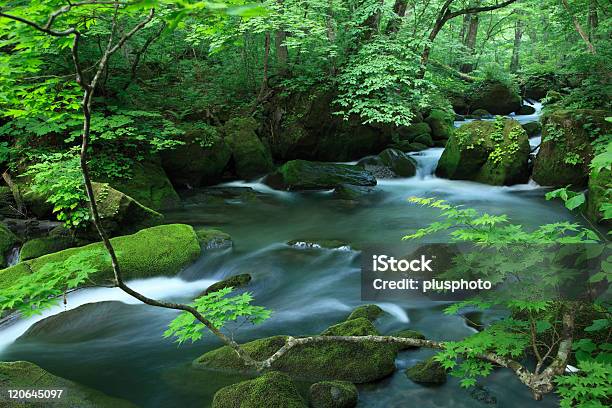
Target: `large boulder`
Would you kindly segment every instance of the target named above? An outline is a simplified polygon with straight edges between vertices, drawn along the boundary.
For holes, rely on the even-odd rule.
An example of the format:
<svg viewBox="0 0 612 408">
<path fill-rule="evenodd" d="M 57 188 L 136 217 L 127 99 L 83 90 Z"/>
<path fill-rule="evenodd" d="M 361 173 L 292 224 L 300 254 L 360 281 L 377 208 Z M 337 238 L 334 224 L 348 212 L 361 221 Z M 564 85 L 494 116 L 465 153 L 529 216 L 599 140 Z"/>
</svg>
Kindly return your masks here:
<svg viewBox="0 0 612 408">
<path fill-rule="evenodd" d="M 589 219 L 596 223 L 604 222 L 604 217 L 602 209 L 602 205 L 608 206 L 612 205 L 612 172 L 608 169 L 602 169 L 598 171 L 592 171 L 589 177 L 587 198 L 586 203 L 586 214 Z M 608 219 L 604 223 L 610 224 L 612 220 Z"/>
<path fill-rule="evenodd" d="M 349 382 L 343 381 L 323 381 L 311 385 L 309 392 L 309 398 L 310 406 L 314 408 L 352 408 L 357 405 L 358 397 L 358 391 L 355 385 Z"/>
<path fill-rule="evenodd" d="M 431 135 L 434 140 L 444 140 L 449 139 L 453 131 L 453 124 L 454 114 L 444 111 L 440 109 L 433 109 L 425 120 L 426 123 L 430 126 L 431 130 Z"/>
<path fill-rule="evenodd" d="M 377 305 L 373 304 L 368 304 L 359 306 L 353 310 L 346 321 L 355 319 L 364 318 L 372 322 L 373 322 L 381 316 L 385 314 L 385 311 Z"/>
<path fill-rule="evenodd" d="M 432 130 L 429 124 L 425 122 L 416 122 L 408 126 L 399 128 L 397 134 L 398 140 L 402 140 L 411 142 L 415 142 L 419 137 L 427 136 L 431 139 Z"/>
<path fill-rule="evenodd" d="M 411 177 L 416 174 L 416 161 L 399 149 L 391 148 L 387 148 L 380 153 L 379 155 L 366 157 L 360 160 L 357 164 L 367 170 L 378 178 Z"/>
<path fill-rule="evenodd" d="M 134 234 L 112 238 L 111 242 L 115 248 L 122 270 L 124 279 L 133 279 L 160 276 L 173 276 L 185 267 L 194 262 L 200 255 L 201 247 L 195 232 L 191 226 L 182 224 L 169 224 L 144 229 Z M 101 282 L 113 278 L 112 266 L 109 259 L 105 254 L 103 244 L 100 242 L 76 248 L 72 248 L 26 261 L 5 269 L 0 270 L 0 289 L 8 287 L 21 277 L 31 273 L 35 273 L 47 264 L 63 262 L 76 255 L 90 254 L 89 262 L 97 271 L 91 278 L 96 282 Z"/>
<path fill-rule="evenodd" d="M 19 241 L 18 237 L 8 228 L 2 223 L 0 223 L 0 266 L 6 266 L 6 256 L 8 253 Z"/>
<path fill-rule="evenodd" d="M 49 254 L 57 252 L 76 246 L 75 240 L 71 237 L 67 236 L 54 236 L 52 237 L 48 237 L 34 238 L 25 242 L 20 251 L 19 256 L 19 261 L 21 262 L 40 257 Z"/>
<path fill-rule="evenodd" d="M 215 127 L 208 127 L 202 128 L 195 127 L 188 130 L 182 140 L 184 144 L 171 149 L 164 150 L 161 154 L 163 167 L 171 181 L 176 186 L 186 188 L 215 184 L 220 181 L 230 161 L 231 151 L 225 141 L 218 133 Z"/>
<path fill-rule="evenodd" d="M 506 84 L 498 81 L 492 81 L 489 80 L 476 83 L 469 93 L 469 107 L 470 111 L 474 111 L 478 109 L 484 109 L 494 115 L 504 115 L 518 111 L 521 107 L 521 98 L 516 91 Z M 457 112 L 462 114 L 466 112 Z"/>
<path fill-rule="evenodd" d="M 540 133 L 541 133 L 542 129 L 542 125 L 537 121 L 533 121 L 521 125 L 524 128 L 530 138 L 531 137 L 535 136 Z"/>
<path fill-rule="evenodd" d="M 299 393 L 296 387 L 287 375 L 276 371 L 272 371 L 254 379 L 241 382 L 228 386 L 222 388 L 214 394 L 212 408 L 258 408 L 262 407 L 277 408 L 307 408 L 307 405 Z"/>
<path fill-rule="evenodd" d="M 558 110 L 546 113 L 542 119 L 543 128 L 542 133 L 542 142 L 534 163 L 533 174 L 533 179 L 542 186 L 566 186 L 571 184 L 575 187 L 583 187 L 587 185 L 590 170 L 589 165 L 593 156 L 592 142 L 601 135 L 609 134 L 612 125 L 604 119 L 610 114 L 602 110 Z"/>
<path fill-rule="evenodd" d="M 432 357 L 409 368 L 405 372 L 406 376 L 416 383 L 429 384 L 441 384 L 445 383 L 447 379 L 446 375 L 446 371 L 442 365 Z"/>
<path fill-rule="evenodd" d="M 397 352 L 397 346 L 372 341 L 352 342 L 331 340 L 295 346 L 272 364 L 272 369 L 285 372 L 296 378 L 307 380 L 340 380 L 361 383 L 371 382 L 382 378 L 392 373 L 395 368 L 394 362 Z M 202 369 L 221 369 L 245 372 L 249 369 L 230 347 L 225 346 L 206 353 L 194 361 L 194 367 Z M 320 335 L 361 336 L 378 334 L 371 322 L 364 318 L 359 318 L 331 326 Z M 285 344 L 287 336 L 274 336 L 253 341 L 243 345 L 244 350 L 257 360 L 267 359 Z"/>
<path fill-rule="evenodd" d="M 342 184 L 350 184 L 362 186 L 372 186 L 376 185 L 376 179 L 371 173 L 358 166 L 351 165 L 308 161 L 304 160 L 293 160 L 284 164 L 273 173 L 266 178 L 266 183 L 275 188 L 291 190 L 330 189 Z"/>
<path fill-rule="evenodd" d="M 152 162 L 134 162 L 131 167 L 129 173 L 123 178 L 107 179 L 98 181 L 107 182 L 115 189 L 120 191 L 147 207 L 156 211 L 172 208 L 180 204 L 180 199 L 168 178 L 163 168 L 158 163 Z"/>
<path fill-rule="evenodd" d="M 528 162 L 530 150 L 528 137 L 525 131 L 517 121 L 498 117 L 495 122 L 485 121 L 475 121 L 461 126 L 450 138 L 436 168 L 436 175 L 447 178 L 471 180 L 494 185 L 510 185 L 528 181 Z"/>
<path fill-rule="evenodd" d="M 231 119 L 224 125 L 223 130 L 225 134 L 225 139 L 230 147 L 235 170 L 238 177 L 246 179 L 251 179 L 269 172 L 273 167 L 272 158 L 268 148 L 259 138 L 256 132 L 258 125 L 256 121 L 252 118 L 235 118 Z"/>
<path fill-rule="evenodd" d="M 56 376 L 32 363 L 24 361 L 0 362 L 0 388 L 5 390 L 12 389 L 37 390 L 63 390 L 61 398 L 47 400 L 43 403 L 26 403 L 11 399 L 7 392 L 0 393 L 0 405 L 4 408 L 20 408 L 26 406 L 56 408 L 67 408 L 71 407 L 88 408 L 110 407 L 123 408 L 136 408 L 134 404 L 124 400 L 111 397 L 101 392 L 84 386 L 63 378 Z"/>
<path fill-rule="evenodd" d="M 160 223 L 163 217 L 160 213 L 146 207 L 128 195 L 111 187 L 108 183 L 101 183 L 93 182 L 92 186 L 103 228 L 111 235 L 132 233 L 140 229 Z"/>
</svg>

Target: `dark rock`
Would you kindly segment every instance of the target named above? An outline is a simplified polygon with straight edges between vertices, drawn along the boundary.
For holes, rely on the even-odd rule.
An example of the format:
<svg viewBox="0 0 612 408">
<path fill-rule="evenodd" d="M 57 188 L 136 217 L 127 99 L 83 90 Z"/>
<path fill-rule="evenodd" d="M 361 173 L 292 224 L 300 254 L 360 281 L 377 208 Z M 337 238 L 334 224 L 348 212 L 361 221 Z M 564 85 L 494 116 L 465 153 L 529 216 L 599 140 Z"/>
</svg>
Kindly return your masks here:
<svg viewBox="0 0 612 408">
<path fill-rule="evenodd" d="M 357 186 L 346 184 L 341 184 L 334 189 L 334 195 L 338 198 L 346 200 L 356 200 L 360 198 L 373 192 L 375 190 L 371 187 Z"/>
<path fill-rule="evenodd" d="M 352 408 L 356 406 L 358 399 L 358 391 L 355 385 L 349 382 L 343 381 L 324 381 L 310 385 L 309 394 L 310 406 L 314 408 Z"/>
<path fill-rule="evenodd" d="M 318 248 L 331 249 L 337 249 L 350 248 L 348 243 L 344 241 L 340 240 L 330 239 L 319 239 L 321 240 L 313 239 L 295 239 L 287 242 L 288 245 L 299 248 L 320 249 Z"/>
<path fill-rule="evenodd" d="M 372 186 L 376 185 L 376 180 L 373 175 L 359 166 L 341 164 L 318 162 L 312 162 L 304 160 L 294 160 L 286 163 L 266 178 L 265 182 L 274 188 L 293 190 L 323 189 L 334 188 L 341 184 L 350 184 L 364 186 Z"/>
<path fill-rule="evenodd" d="M 516 112 L 516 115 L 531 115 L 535 113 L 536 112 L 535 108 L 529 105 L 522 105 L 520 109 Z"/>
<path fill-rule="evenodd" d="M 199 228 L 195 230 L 195 231 L 199 241 L 203 249 L 215 249 L 228 248 L 233 245 L 232 239 L 230 235 L 222 231 L 216 229 L 206 228 Z"/>
<path fill-rule="evenodd" d="M 19 241 L 18 237 L 8 228 L 2 223 L 0 223 L 0 267 L 6 266 L 6 256 L 8 253 Z"/>
<path fill-rule="evenodd" d="M 432 357 L 409 368 L 405 372 L 408 378 L 417 383 L 428 384 L 442 384 L 446 382 L 446 371 L 443 366 Z"/>
<path fill-rule="evenodd" d="M 471 110 L 475 111 L 479 109 L 484 109 L 488 112 L 494 115 L 506 115 L 519 110 L 521 106 L 521 99 L 517 92 L 507 85 L 497 81 L 484 81 L 475 83 L 474 87 L 470 90 L 469 105 Z"/>
<path fill-rule="evenodd" d="M 525 130 L 526 131 L 528 136 L 531 137 L 538 135 L 542 130 L 542 126 L 540 122 L 534 121 L 533 122 L 529 122 L 524 124 L 522 124 L 522 126 Z"/>
<path fill-rule="evenodd" d="M 389 148 L 381 152 L 378 156 L 383 164 L 389 168 L 397 175 L 403 177 L 413 177 L 416 173 L 416 161 L 411 157 L 396 149 Z"/>
<path fill-rule="evenodd" d="M 206 289 L 201 296 L 224 289 L 230 287 L 237 289 L 248 285 L 252 278 L 250 274 L 237 274 L 239 275 L 234 275 L 213 284 Z"/>
<path fill-rule="evenodd" d="M 256 132 L 258 125 L 256 121 L 252 118 L 234 118 L 226 122 L 223 128 L 225 139 L 231 149 L 236 174 L 240 177 L 246 179 L 251 179 L 265 174 L 273 169 L 272 157 L 268 148 L 259 138 Z"/>
<path fill-rule="evenodd" d="M 485 387 L 480 385 L 476 385 L 470 389 L 470 396 L 475 400 L 483 404 L 493 406 L 497 406 L 497 400 L 495 396 L 491 394 L 491 391 Z"/>
<path fill-rule="evenodd" d="M 425 120 L 429 125 L 431 129 L 431 135 L 434 140 L 444 140 L 449 139 L 453 131 L 453 114 L 444 111 L 439 109 L 433 109 Z M 464 120 L 462 119 L 456 119 L 459 120 Z"/>
</svg>

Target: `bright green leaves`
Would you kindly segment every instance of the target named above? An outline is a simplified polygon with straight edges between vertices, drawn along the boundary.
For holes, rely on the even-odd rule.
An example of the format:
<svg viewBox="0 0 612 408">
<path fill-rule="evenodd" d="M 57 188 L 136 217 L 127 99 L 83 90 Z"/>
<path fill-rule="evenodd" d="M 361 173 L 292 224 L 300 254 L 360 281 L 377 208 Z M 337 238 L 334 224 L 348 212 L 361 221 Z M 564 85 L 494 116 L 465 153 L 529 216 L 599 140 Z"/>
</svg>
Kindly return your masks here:
<svg viewBox="0 0 612 408">
<path fill-rule="evenodd" d="M 582 206 L 585 201 L 585 197 L 584 193 L 579 193 L 569 190 L 569 186 L 557 189 L 551 192 L 547 192 L 545 196 L 548 201 L 555 198 L 560 198 L 564 203 L 566 207 L 570 210 L 574 210 Z"/>
<path fill-rule="evenodd" d="M 565 375 L 556 377 L 557 391 L 561 398 L 561 408 L 601 408 L 608 407 L 609 398 L 612 392 L 612 366 L 610 362 L 606 363 L 594 361 L 582 361 L 578 364 L 579 372 L 569 375 Z"/>
<path fill-rule="evenodd" d="M 26 274 L 17 279 L 12 285 L 3 289 L 0 298 L 0 310 L 18 310 L 26 317 L 40 313 L 46 309 L 59 304 L 60 300 L 69 292 L 93 282 L 90 277 L 98 271 L 94 265 L 98 263 L 97 259 L 106 256 L 102 251 L 82 251 L 61 262 L 48 263 L 38 269 L 36 273 Z"/>
<path fill-rule="evenodd" d="M 254 324 L 260 324 L 271 316 L 271 312 L 263 307 L 251 305 L 253 298 L 249 291 L 239 295 L 229 296 L 232 292 L 233 288 L 225 288 L 220 290 L 198 298 L 193 302 L 192 306 L 209 321 L 212 325 L 218 329 L 222 328 L 229 322 L 235 322 L 239 321 Z M 186 341 L 194 342 L 202 338 L 205 325 L 198 320 L 191 313 L 183 312 L 171 322 L 164 334 L 164 337 L 175 337 L 178 343 L 182 343 Z"/>
</svg>

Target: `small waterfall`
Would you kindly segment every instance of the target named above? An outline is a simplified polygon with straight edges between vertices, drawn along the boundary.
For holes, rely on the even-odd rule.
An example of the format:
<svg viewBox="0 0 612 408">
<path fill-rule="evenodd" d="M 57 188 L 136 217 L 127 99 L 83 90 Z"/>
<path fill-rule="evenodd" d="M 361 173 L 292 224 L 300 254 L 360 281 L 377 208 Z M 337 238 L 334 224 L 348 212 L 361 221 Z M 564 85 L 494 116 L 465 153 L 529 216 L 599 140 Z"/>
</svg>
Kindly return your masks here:
<svg viewBox="0 0 612 408">
<path fill-rule="evenodd" d="M 438 162 L 445 148 L 431 148 L 418 152 L 414 152 L 409 155 L 417 161 L 416 177 L 422 179 L 431 178 L 435 177 L 434 173 Z"/>
<path fill-rule="evenodd" d="M 7 260 L 7 265 L 8 267 L 16 265 L 19 261 L 21 247 L 17 246 L 11 249 L 6 258 Z"/>
</svg>

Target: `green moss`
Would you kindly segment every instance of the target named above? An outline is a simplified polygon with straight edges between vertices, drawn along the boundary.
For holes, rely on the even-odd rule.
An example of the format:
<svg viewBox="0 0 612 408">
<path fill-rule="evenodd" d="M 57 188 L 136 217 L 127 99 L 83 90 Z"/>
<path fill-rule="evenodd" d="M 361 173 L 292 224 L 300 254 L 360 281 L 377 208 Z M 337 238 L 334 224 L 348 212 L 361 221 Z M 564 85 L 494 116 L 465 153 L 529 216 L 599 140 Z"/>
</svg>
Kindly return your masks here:
<svg viewBox="0 0 612 408">
<path fill-rule="evenodd" d="M 306 408 L 307 405 L 300 395 L 297 389 L 289 377 L 285 374 L 273 371 L 265 374 L 252 380 L 245 381 L 221 388 L 214 396 L 212 406 L 214 408 L 258 408 L 262 407 L 277 408 Z"/>
<path fill-rule="evenodd" d="M 491 113 L 484 109 L 476 109 L 472 114 L 473 117 L 486 117 L 491 116 Z"/>
<path fill-rule="evenodd" d="M 311 385 L 309 392 L 309 401 L 312 408 L 351 408 L 356 406 L 358 399 L 358 391 L 355 385 L 349 382 L 343 381 L 323 381 Z"/>
<path fill-rule="evenodd" d="M 454 117 L 453 114 L 444 111 L 439 109 L 433 109 L 425 120 L 429 125 L 431 129 L 431 135 L 434 140 L 445 140 L 449 138 L 453 132 L 453 121 Z"/>
<path fill-rule="evenodd" d="M 95 408 L 104 407 L 131 408 L 136 406 L 129 402 L 108 396 L 100 392 L 52 374 L 32 363 L 23 361 L 15 362 L 0 362 L 0 388 L 5 389 L 64 389 L 60 403 L 45 403 L 44 406 L 61 407 Z M 7 408 L 14 408 L 25 407 L 23 403 L 8 399 L 8 394 L 3 391 L 0 395 L 0 406 Z"/>
<path fill-rule="evenodd" d="M 363 317 L 358 317 L 331 326 L 320 334 L 324 336 L 356 336 L 379 335 L 379 333 L 370 320 Z"/>
<path fill-rule="evenodd" d="M 374 304 L 366 304 L 358 307 L 354 309 L 347 319 L 348 320 L 356 319 L 361 318 L 365 318 L 370 321 L 373 322 L 385 313 L 383 309 L 378 306 Z"/>
<path fill-rule="evenodd" d="M 421 339 L 425 339 L 426 337 L 421 333 L 417 331 L 406 329 L 390 334 L 390 336 L 397 337 L 406 338 Z M 400 345 L 399 347 L 398 345 L 398 350 L 406 350 L 415 348 L 417 348 L 409 345 Z"/>
<path fill-rule="evenodd" d="M 443 366 L 432 357 L 409 368 L 405 372 L 408 378 L 417 383 L 430 384 L 442 384 L 446 382 L 446 371 Z"/>
<path fill-rule="evenodd" d="M 237 274 L 239 275 L 234 275 L 215 283 L 207 288 L 202 295 L 206 295 L 213 292 L 218 291 L 225 288 L 231 287 L 235 289 L 243 287 L 248 285 L 252 278 L 250 274 Z"/>
<path fill-rule="evenodd" d="M 207 249 L 226 248 L 232 246 L 232 239 L 230 235 L 222 231 L 216 229 L 206 228 L 199 228 L 195 231 L 202 248 Z"/>
<path fill-rule="evenodd" d="M 42 238 L 37 238 L 27 241 L 22 247 L 19 256 L 19 261 L 21 262 L 36 258 L 63 250 L 75 246 L 75 243 L 73 239 L 69 237 L 44 237 Z"/>
<path fill-rule="evenodd" d="M 376 180 L 374 176 L 359 166 L 320 162 L 314 162 L 303 160 L 293 160 L 284 164 L 275 172 L 266 178 L 266 182 L 273 187 L 291 190 L 326 189 L 335 187 L 341 184 L 350 184 L 362 186 L 372 186 L 376 185 Z"/>
<path fill-rule="evenodd" d="M 273 169 L 273 165 L 271 155 L 266 145 L 264 145 L 257 135 L 256 130 L 258 126 L 254 118 L 234 118 L 229 120 L 224 126 L 224 131 L 226 140 L 231 149 L 235 167 L 236 174 L 241 178 L 250 179 L 265 174 Z"/>
<path fill-rule="evenodd" d="M 519 110 L 521 106 L 521 99 L 516 90 L 511 88 L 509 85 L 498 81 L 483 81 L 474 83 L 473 87 L 469 91 L 469 104 L 470 108 L 474 113 L 479 109 L 484 109 L 494 115 L 505 115 Z"/>
<path fill-rule="evenodd" d="M 422 122 L 418 122 L 420 123 L 415 123 L 405 127 L 399 129 L 398 134 L 399 139 L 404 141 L 415 142 L 416 138 L 422 135 L 429 135 L 433 132 L 428 123 Z"/>
<path fill-rule="evenodd" d="M 5 256 L 19 241 L 18 237 L 9 229 L 2 223 L 0 223 L 0 262 L 2 266 L 6 265 L 6 260 Z"/>
<path fill-rule="evenodd" d="M 164 170 L 159 164 L 151 162 L 139 163 L 135 162 L 132 167 L 128 178 L 109 180 L 101 180 L 108 182 L 114 188 L 126 194 L 144 206 L 157 211 L 175 207 L 180 203 L 180 199 L 169 180 Z"/>
<path fill-rule="evenodd" d="M 592 221 L 598 223 L 603 222 L 603 215 L 601 209 L 602 204 L 608 204 L 612 203 L 612 172 L 607 169 L 603 169 L 597 172 L 592 172 L 589 178 L 587 198 L 586 214 Z M 605 221 L 609 224 L 610 220 Z"/>
<path fill-rule="evenodd" d="M 125 279 L 131 279 L 173 275 L 197 259 L 201 250 L 197 237 L 192 227 L 184 224 L 168 224 L 145 229 L 131 235 L 122 236 L 111 239 L 119 260 Z M 0 270 L 0 289 L 10 286 L 15 279 L 27 273 L 34 273 L 47 263 L 61 262 L 78 253 L 103 251 L 103 244 L 99 242 L 81 247 L 68 249 L 23 262 L 15 266 Z M 92 259 L 98 271 L 94 279 L 98 281 L 112 278 L 112 267 L 108 258 L 97 257 Z"/>
</svg>

